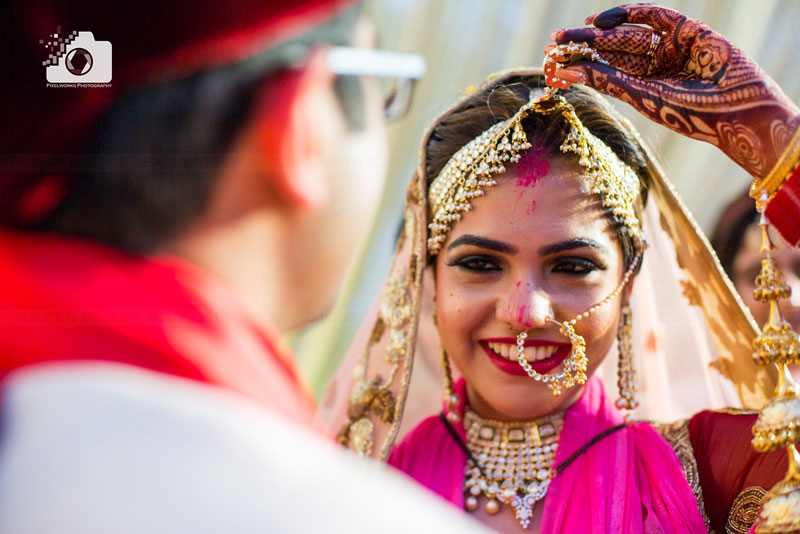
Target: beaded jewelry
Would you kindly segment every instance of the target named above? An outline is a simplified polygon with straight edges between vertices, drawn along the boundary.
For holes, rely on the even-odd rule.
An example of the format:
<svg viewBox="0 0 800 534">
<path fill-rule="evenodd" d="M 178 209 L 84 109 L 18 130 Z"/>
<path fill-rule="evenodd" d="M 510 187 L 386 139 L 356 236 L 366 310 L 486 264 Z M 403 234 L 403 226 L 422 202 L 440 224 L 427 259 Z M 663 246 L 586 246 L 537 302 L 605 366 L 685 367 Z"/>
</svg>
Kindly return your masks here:
<svg viewBox="0 0 800 534">
<path fill-rule="evenodd" d="M 504 162 L 519 162 L 520 153 L 531 146 L 521 125 L 521 121 L 537 100 L 532 96 L 530 101 L 512 117 L 495 125 L 460 149 L 448 162 L 431 184 L 429 195 L 432 211 L 429 225 L 428 254 L 433 255 L 439 252 L 446 238 L 452 223 L 461 219 L 461 213 L 471 210 L 470 200 L 483 195 L 486 188 L 497 184 L 490 176 L 506 172 Z"/>
<path fill-rule="evenodd" d="M 619 397 L 615 403 L 617 407 L 629 413 L 637 407 L 639 403 L 635 396 L 636 389 L 635 380 L 635 369 L 633 364 L 632 343 L 631 335 L 632 331 L 632 311 L 630 306 L 626 304 L 622 309 L 617 339 L 618 343 L 618 381 Z"/>
<path fill-rule="evenodd" d="M 445 350 L 441 348 L 441 360 L 444 383 L 445 401 L 447 408 L 447 418 L 450 423 L 455 424 L 460 422 L 459 408 L 461 401 L 460 397 L 455 393 L 449 358 Z"/>
<path fill-rule="evenodd" d="M 756 279 L 754 298 L 769 305 L 768 317 L 760 333 L 753 342 L 754 358 L 759 365 L 776 365 L 779 375 L 773 398 L 762 408 L 756 421 L 752 428 L 753 438 L 751 443 L 757 452 L 767 452 L 783 449 L 787 452 L 788 466 L 786 476 L 766 493 L 753 529 L 755 533 L 800 532 L 800 520 L 796 511 L 800 508 L 800 457 L 796 445 L 800 437 L 800 384 L 795 382 L 787 365 L 800 362 L 800 337 L 783 317 L 778 304 L 779 299 L 791 297 L 791 287 L 786 284 L 785 275 L 779 271 L 771 254 L 774 247 L 769 235 L 765 211 L 769 198 L 767 189 L 763 189 L 756 206 L 760 214 L 760 223 L 762 238 L 761 250 L 765 255 L 760 273 Z"/>
<path fill-rule="evenodd" d="M 563 414 L 532 422 L 505 422 L 484 419 L 468 409 L 464 417 L 467 450 L 474 463 L 465 467 L 465 508 L 470 511 L 478 507 L 478 498 L 482 493 L 488 499 L 485 506 L 487 513 L 494 514 L 498 512 L 501 503 L 512 507 L 522 527 L 527 528 L 530 522 L 534 505 L 545 497 L 553 474 L 552 470 L 560 433 L 563 426 Z"/>
<path fill-rule="evenodd" d="M 560 333 L 569 339 L 572 347 L 569 357 L 565 361 L 563 370 L 555 374 L 541 374 L 535 371 L 524 357 L 524 344 L 528 332 L 522 331 L 516 336 L 517 350 L 517 361 L 529 376 L 538 382 L 543 382 L 549 386 L 554 397 L 560 396 L 563 389 L 568 389 L 585 383 L 587 379 L 586 371 L 588 362 L 585 354 L 586 346 L 585 339 L 575 332 L 575 324 L 580 320 L 588 317 L 619 295 L 630 279 L 642 257 L 642 251 L 639 250 L 616 288 L 602 301 L 570 320 L 562 322 L 551 321 L 560 325 Z"/>
<path fill-rule="evenodd" d="M 456 152 L 432 182 L 429 190 L 430 212 L 428 255 L 433 256 L 441 250 L 453 223 L 461 219 L 463 213 L 471 210 L 471 200 L 485 194 L 486 189 L 497 184 L 492 176 L 506 172 L 504 162 L 518 162 L 522 152 L 531 147 L 521 123 L 531 113 L 549 114 L 560 113 L 570 126 L 570 130 L 559 150 L 576 154 L 585 172 L 583 178 L 589 191 L 599 196 L 603 206 L 620 225 L 634 238 L 638 250 L 644 249 L 644 240 L 636 209 L 640 188 L 638 175 L 618 157 L 603 141 L 596 137 L 583 125 L 572 106 L 561 96 L 555 94 L 556 89 L 548 87 L 541 93 L 531 92 L 530 99 L 514 116 L 493 126 Z M 582 55 L 596 60 L 597 53 L 587 46 L 571 43 L 559 47 L 546 56 L 545 69 L 554 64 L 556 55 Z"/>
</svg>

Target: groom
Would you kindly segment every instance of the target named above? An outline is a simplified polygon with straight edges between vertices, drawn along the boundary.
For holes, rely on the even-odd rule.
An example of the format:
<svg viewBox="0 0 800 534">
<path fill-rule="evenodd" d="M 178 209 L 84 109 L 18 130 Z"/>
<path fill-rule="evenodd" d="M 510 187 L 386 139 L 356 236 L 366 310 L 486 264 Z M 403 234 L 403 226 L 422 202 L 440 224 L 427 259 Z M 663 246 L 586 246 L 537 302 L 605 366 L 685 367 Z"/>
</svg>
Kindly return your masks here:
<svg viewBox="0 0 800 534">
<path fill-rule="evenodd" d="M 371 26 L 353 0 L 116 2 L 104 3 L 49 1 L 8 5 L 0 24 L 11 67 L 2 84 L 4 126 L 0 134 L 0 380 L 2 387 L 0 454 L 0 532 L 194 532 L 334 530 L 416 529 L 414 517 L 424 517 L 427 528 L 461 521 L 384 472 L 367 473 L 331 445 L 281 333 L 323 316 L 331 306 L 348 260 L 354 256 L 377 205 L 386 164 L 384 113 L 377 74 L 419 78 L 421 59 L 375 52 Z"/>
</svg>

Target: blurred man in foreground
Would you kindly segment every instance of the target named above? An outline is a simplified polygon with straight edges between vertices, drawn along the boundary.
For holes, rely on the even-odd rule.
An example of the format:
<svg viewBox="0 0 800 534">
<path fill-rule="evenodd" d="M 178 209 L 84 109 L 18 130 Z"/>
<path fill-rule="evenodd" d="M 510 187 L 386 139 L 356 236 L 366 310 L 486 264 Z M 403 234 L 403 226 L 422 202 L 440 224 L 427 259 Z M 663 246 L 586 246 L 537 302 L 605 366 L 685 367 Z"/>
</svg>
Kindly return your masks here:
<svg viewBox="0 0 800 534">
<path fill-rule="evenodd" d="M 319 318 L 329 309 L 346 265 L 359 246 L 379 198 L 386 161 L 379 75 L 410 79 L 421 75 L 420 58 L 371 51 L 371 31 L 353 0 L 318 0 L 223 3 L 172 2 L 70 3 L 53 1 L 5 6 L 2 21 L 4 43 L 14 74 L 3 79 L 4 126 L 0 141 L 0 381 L 3 387 L 0 447 L 0 532 L 182 532 L 411 530 L 415 513 L 397 517 L 399 508 L 437 517 L 437 504 L 382 473 L 366 475 L 325 441 L 325 431 L 315 421 L 314 404 L 279 333 Z M 92 69 L 111 69 L 111 78 L 80 85 Z"/>
</svg>

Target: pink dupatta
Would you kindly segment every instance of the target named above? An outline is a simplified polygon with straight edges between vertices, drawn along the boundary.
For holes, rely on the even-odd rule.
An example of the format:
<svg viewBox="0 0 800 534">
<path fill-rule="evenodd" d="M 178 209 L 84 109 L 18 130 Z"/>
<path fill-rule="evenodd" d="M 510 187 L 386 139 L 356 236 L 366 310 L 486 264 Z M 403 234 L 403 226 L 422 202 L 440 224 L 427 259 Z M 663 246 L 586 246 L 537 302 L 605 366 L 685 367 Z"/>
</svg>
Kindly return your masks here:
<svg viewBox="0 0 800 534">
<path fill-rule="evenodd" d="M 706 532 L 705 523 L 698 509 L 697 502 L 672 448 L 649 423 L 633 423 L 595 443 L 553 479 L 544 502 L 541 533 L 691 533 Z M 458 507 L 463 508 L 463 475 L 466 457 L 437 416 L 421 422 L 392 452 L 388 462 Z M 566 411 L 564 427 L 556 457 L 556 465 L 560 465 L 582 446 L 604 430 L 623 422 L 622 415 L 605 392 L 599 379 L 593 377 L 587 384 L 581 398 Z M 455 386 L 461 398 L 466 399 L 465 386 L 462 380 Z M 454 426 L 463 440 L 464 434 L 463 424 Z"/>
</svg>

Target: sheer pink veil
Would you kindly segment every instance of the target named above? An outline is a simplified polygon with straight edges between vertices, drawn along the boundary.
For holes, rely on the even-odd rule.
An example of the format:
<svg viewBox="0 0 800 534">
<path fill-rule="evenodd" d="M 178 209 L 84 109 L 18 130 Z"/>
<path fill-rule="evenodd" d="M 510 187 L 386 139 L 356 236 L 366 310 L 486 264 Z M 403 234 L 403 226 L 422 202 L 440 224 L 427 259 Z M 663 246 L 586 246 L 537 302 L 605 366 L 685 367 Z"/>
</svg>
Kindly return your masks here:
<svg viewBox="0 0 800 534">
<path fill-rule="evenodd" d="M 669 421 L 684 418 L 703 409 L 736 406 L 757 409 L 763 405 L 776 380 L 773 372 L 753 362 L 751 344 L 758 328 L 722 270 L 703 233 L 656 162 L 648 153 L 655 180 L 650 185 L 643 221 L 648 248 L 632 291 L 634 364 L 637 369 L 640 405 L 633 418 Z M 386 282 L 361 327 L 320 405 L 322 415 L 342 442 L 362 454 L 385 460 L 396 440 L 427 416 L 440 412 L 443 393 L 439 337 L 433 319 L 433 276 L 426 264 L 427 217 L 425 148 L 433 128 L 461 106 L 461 101 L 434 121 L 423 138 L 418 167 L 407 193 L 405 224 Z M 616 395 L 616 350 L 614 346 L 597 373 L 610 395 Z M 541 75 L 541 69 L 516 69 L 493 76 L 473 91 L 481 91 L 513 77 Z M 631 125 L 609 107 L 609 112 L 627 129 L 636 134 Z"/>
</svg>

